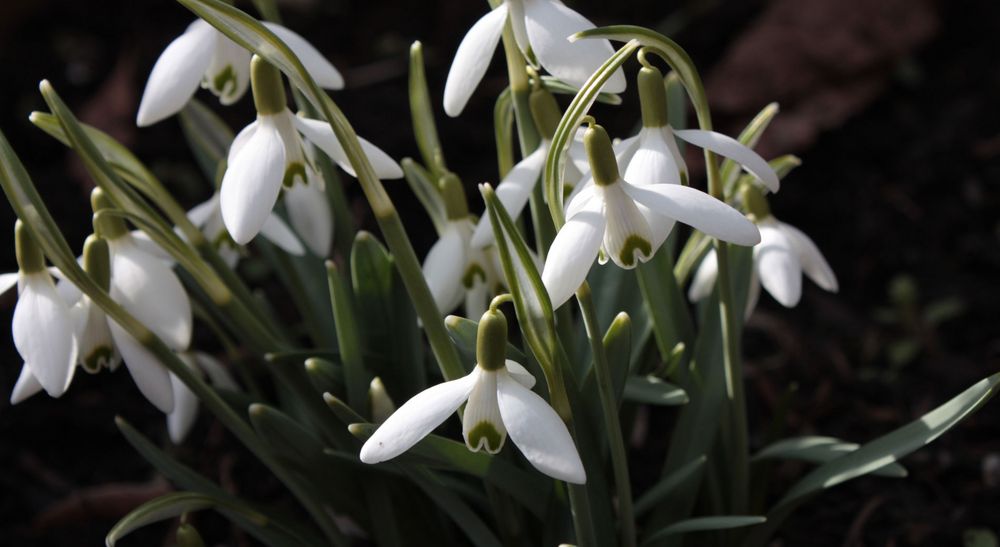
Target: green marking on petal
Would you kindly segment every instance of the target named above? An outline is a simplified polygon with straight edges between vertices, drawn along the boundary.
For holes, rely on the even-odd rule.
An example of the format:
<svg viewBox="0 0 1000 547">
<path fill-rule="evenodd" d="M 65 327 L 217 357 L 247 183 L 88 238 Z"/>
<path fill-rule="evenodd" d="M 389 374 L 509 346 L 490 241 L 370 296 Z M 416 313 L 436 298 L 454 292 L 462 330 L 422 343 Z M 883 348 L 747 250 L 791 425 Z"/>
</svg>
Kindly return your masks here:
<svg viewBox="0 0 1000 547">
<path fill-rule="evenodd" d="M 218 72 L 212 79 L 210 85 L 210 89 L 218 96 L 230 97 L 236 92 L 237 86 L 237 81 L 236 72 L 232 65 L 226 65 L 224 69 Z"/>
<path fill-rule="evenodd" d="M 495 454 L 499 452 L 503 445 L 505 438 L 492 423 L 485 421 L 481 421 L 474 426 L 469 432 L 467 439 L 467 445 L 472 451 L 477 452 L 484 448 L 491 454 Z"/>
<path fill-rule="evenodd" d="M 101 346 L 96 348 L 87 356 L 83 360 L 82 365 L 85 371 L 91 374 L 95 374 L 105 367 L 110 368 L 113 358 L 113 350 L 108 346 Z"/>
<path fill-rule="evenodd" d="M 484 284 L 487 280 L 485 269 L 479 264 L 474 262 L 469 264 L 462 277 L 462 284 L 467 289 L 471 289 L 475 283 L 476 277 L 479 277 Z"/>
<path fill-rule="evenodd" d="M 293 162 L 287 165 L 282 183 L 285 188 L 290 188 L 296 183 L 296 178 L 300 178 L 303 184 L 307 183 L 306 171 L 305 164 L 300 162 Z"/>
<path fill-rule="evenodd" d="M 628 267 L 633 267 L 636 263 L 636 252 L 638 251 L 642 256 L 649 257 L 652 252 L 651 243 L 638 235 L 631 235 L 626 240 L 619 255 L 619 259 L 622 264 Z"/>
</svg>

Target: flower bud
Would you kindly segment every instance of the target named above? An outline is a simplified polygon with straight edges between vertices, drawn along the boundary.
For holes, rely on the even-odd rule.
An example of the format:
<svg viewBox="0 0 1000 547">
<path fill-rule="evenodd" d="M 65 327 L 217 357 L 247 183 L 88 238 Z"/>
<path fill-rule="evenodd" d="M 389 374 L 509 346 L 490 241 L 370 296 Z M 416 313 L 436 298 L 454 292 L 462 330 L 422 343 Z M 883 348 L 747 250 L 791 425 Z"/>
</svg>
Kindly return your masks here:
<svg viewBox="0 0 1000 547">
<path fill-rule="evenodd" d="M 204 541 L 196 529 L 190 523 L 183 523 L 178 526 L 176 534 L 177 547 L 204 547 Z"/>
<path fill-rule="evenodd" d="M 372 420 L 376 423 L 382 423 L 395 412 L 396 408 L 395 403 L 388 394 L 383 383 L 380 378 L 376 376 L 370 383 L 369 390 L 369 402 Z"/>
<path fill-rule="evenodd" d="M 439 185 L 445 205 L 447 220 L 458 220 L 465 219 L 469 214 L 468 207 L 466 202 L 465 193 L 460 180 L 455 174 L 449 172 L 439 179 Z"/>
<path fill-rule="evenodd" d="M 98 237 L 108 240 L 112 240 L 117 239 L 128 233 L 128 229 L 122 219 L 107 214 L 101 215 L 96 214 L 105 210 L 112 210 L 116 208 L 114 204 L 105 192 L 100 188 L 94 188 L 91 194 L 91 202 L 92 208 L 95 214 L 93 222 L 94 230 Z"/>
<path fill-rule="evenodd" d="M 19 218 L 15 224 L 15 244 L 16 256 L 20 272 L 24 274 L 30 274 L 45 270 L 45 260 L 44 255 L 38 246 L 26 225 Z"/>
<path fill-rule="evenodd" d="M 659 70 L 653 67 L 644 67 L 639 70 L 637 81 L 639 93 L 643 126 L 654 128 L 668 125 L 668 118 L 667 99 L 663 76 Z"/>
<path fill-rule="evenodd" d="M 261 115 L 274 115 L 282 112 L 288 107 L 280 71 L 265 60 L 254 54 L 251 63 L 251 84 L 254 101 L 257 112 Z"/>
<path fill-rule="evenodd" d="M 505 367 L 506 358 L 507 322 L 503 312 L 491 308 L 484 313 L 478 325 L 476 351 L 478 366 L 489 371 L 494 371 Z"/>
<path fill-rule="evenodd" d="M 753 184 L 746 184 L 742 186 L 741 194 L 742 200 L 747 212 L 752 220 L 759 221 L 771 216 L 768 202 L 762 191 Z"/>
<path fill-rule="evenodd" d="M 109 248 L 107 242 L 92 233 L 85 241 L 83 251 L 83 268 L 90 276 L 104 291 L 108 291 L 110 287 L 110 259 Z"/>
<path fill-rule="evenodd" d="M 586 131 L 584 137 L 584 142 L 595 184 L 599 186 L 611 186 L 620 180 L 620 173 L 610 138 L 602 126 L 595 124 L 591 124 Z"/>
</svg>

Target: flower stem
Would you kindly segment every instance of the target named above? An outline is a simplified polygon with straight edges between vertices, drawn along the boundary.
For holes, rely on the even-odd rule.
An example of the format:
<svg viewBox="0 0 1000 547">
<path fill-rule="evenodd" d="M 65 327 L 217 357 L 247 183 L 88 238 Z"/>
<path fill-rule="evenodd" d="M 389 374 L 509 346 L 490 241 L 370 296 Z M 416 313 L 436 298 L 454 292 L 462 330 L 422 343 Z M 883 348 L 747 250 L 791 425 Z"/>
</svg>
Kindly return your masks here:
<svg viewBox="0 0 1000 547">
<path fill-rule="evenodd" d="M 634 547 L 636 543 L 635 521 L 633 511 L 633 504 L 626 451 L 619 421 L 618 406 L 615 396 L 611 373 L 603 345 L 603 336 L 600 330 L 589 284 L 585 281 L 576 293 L 594 358 L 595 376 L 598 385 L 603 415 L 610 448 L 612 466 L 615 479 L 620 526 L 620 542 L 623 547 Z"/>
</svg>

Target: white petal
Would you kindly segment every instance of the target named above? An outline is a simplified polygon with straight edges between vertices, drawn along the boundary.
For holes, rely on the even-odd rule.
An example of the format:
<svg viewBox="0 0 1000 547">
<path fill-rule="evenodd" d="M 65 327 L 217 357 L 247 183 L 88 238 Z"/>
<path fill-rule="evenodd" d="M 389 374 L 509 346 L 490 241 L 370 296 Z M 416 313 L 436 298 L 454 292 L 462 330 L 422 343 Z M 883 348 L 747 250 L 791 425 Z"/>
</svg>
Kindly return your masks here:
<svg viewBox="0 0 1000 547">
<path fill-rule="evenodd" d="M 107 317 L 103 311 L 85 295 L 72 310 L 80 316 L 81 322 L 78 339 L 79 355 L 79 363 L 89 372 L 97 372 L 103 368 L 112 370 L 120 364 L 120 356 L 115 347 L 109 330 Z"/>
<path fill-rule="evenodd" d="M 680 184 L 680 170 L 661 129 L 644 127 L 639 134 L 639 143 L 637 148 L 627 164 L 624 175 L 625 180 L 634 185 L 648 185 L 662 183 Z"/>
<path fill-rule="evenodd" d="M 779 303 L 786 307 L 794 307 L 798 302 L 801 295 L 802 271 L 798 259 L 786 237 L 773 221 L 760 223 L 761 243 L 754 248 L 754 257 L 761 284 Z"/>
<path fill-rule="evenodd" d="M 551 0 L 524 0 L 525 26 L 529 42 L 540 63 L 547 71 L 561 80 L 580 88 L 595 71 L 615 53 L 608 40 L 600 39 L 587 39 L 569 43 L 568 37 L 580 31 L 595 28 L 593 24 L 581 15 L 559 2 Z M 614 93 L 625 91 L 626 83 L 623 72 L 618 68 L 605 85 L 603 91 Z"/>
<path fill-rule="evenodd" d="M 542 276 L 542 281 L 549 293 L 553 309 L 557 308 L 569 300 L 585 279 L 599 251 L 605 230 L 606 220 L 602 213 L 603 203 L 601 199 L 593 199 L 586 207 L 567 221 L 557 234 L 549 250 Z"/>
<path fill-rule="evenodd" d="M 342 89 L 345 81 L 339 72 L 323 55 L 302 36 L 291 30 L 275 23 L 265 22 L 262 23 L 290 48 L 319 86 L 325 89 Z"/>
<path fill-rule="evenodd" d="M 190 431 L 196 421 L 198 408 L 198 398 L 174 373 L 169 373 L 174 403 L 174 408 L 167 416 L 168 431 L 172 442 L 176 444 L 181 443 Z M 179 354 L 180 359 L 195 373 L 200 375 L 200 370 L 193 364 L 191 355 L 185 354 Z"/>
<path fill-rule="evenodd" d="M 212 216 L 221 214 L 219 207 L 219 194 L 215 193 L 210 199 L 195 206 L 186 213 L 187 218 L 191 223 L 200 228 L 204 227 Z"/>
<path fill-rule="evenodd" d="M 212 59 L 212 52 L 215 42 L 217 31 L 207 23 L 197 19 L 183 34 L 168 45 L 155 64 L 149 76 L 137 114 L 137 125 L 141 127 L 153 124 L 180 111 L 197 89 L 202 78 Z"/>
<path fill-rule="evenodd" d="M 446 81 L 444 92 L 444 110 L 452 118 L 460 114 L 485 73 L 496 48 L 508 15 L 508 5 L 504 3 L 486 14 L 473 25 L 460 43 Z"/>
<path fill-rule="evenodd" d="M 696 271 L 688 291 L 688 298 L 693 302 L 699 301 L 710 295 L 714 288 L 716 282 L 718 271 L 718 264 L 714 249 L 710 249 L 705 255 L 699 265 Z"/>
<path fill-rule="evenodd" d="M 238 154 L 256 132 L 260 124 L 259 120 L 255 120 L 242 129 L 235 137 L 229 148 L 227 155 L 227 164 L 233 162 Z"/>
<path fill-rule="evenodd" d="M 524 208 L 538 180 L 544 165 L 549 146 L 547 140 L 533 152 L 516 164 L 496 188 L 495 192 L 501 203 L 512 219 L 516 219 Z M 477 226 L 472 239 L 472 245 L 480 248 L 485 247 L 494 242 L 494 236 L 491 223 L 488 214 L 484 214 Z"/>
<path fill-rule="evenodd" d="M 77 345 L 74 322 L 68 306 L 57 293 L 51 278 L 46 271 L 22 276 L 22 289 L 15 308 L 12 321 L 12 331 L 14 342 L 19 354 L 32 368 L 32 373 L 50 396 L 59 398 L 68 388 L 77 359 Z"/>
<path fill-rule="evenodd" d="M 134 242 L 146 253 L 172 266 L 174 262 L 173 257 L 157 243 L 145 232 L 141 230 L 132 230 L 130 234 Z"/>
<path fill-rule="evenodd" d="M 693 129 L 673 131 L 680 138 L 697 146 L 710 150 L 735 161 L 764 184 L 771 192 L 777 192 L 780 187 L 780 182 L 776 173 L 760 155 L 731 137 L 716 132 Z"/>
<path fill-rule="evenodd" d="M 273 124 L 265 122 L 266 118 L 262 117 L 259 126 L 235 155 L 231 154 L 220 192 L 220 204 L 224 224 L 235 242 L 244 246 L 255 237 L 267 219 L 279 195 L 286 168 L 286 156 L 285 147 L 277 129 Z"/>
<path fill-rule="evenodd" d="M 10 273 L 6 273 L 0 274 L 0 294 L 5 293 L 12 288 L 17 285 L 18 277 L 18 272 L 12 272 Z"/>
<path fill-rule="evenodd" d="M 502 375 L 495 371 L 478 370 L 477 380 L 469 396 L 463 417 L 463 437 L 468 448 L 474 452 L 484 449 L 491 454 L 495 454 L 499 452 L 505 442 L 507 433 L 502 420 L 497 400 L 497 378 Z"/>
<path fill-rule="evenodd" d="M 171 268 L 158 259 L 142 251 L 134 242 L 122 238 L 111 241 L 112 267 L 111 297 L 165 342 L 168 346 L 177 351 L 185 351 L 190 343 L 192 329 L 192 313 L 189 298 L 176 275 Z"/>
<path fill-rule="evenodd" d="M 329 124 L 324 121 L 304 118 L 297 115 L 294 119 L 296 128 L 304 135 L 306 139 L 318 147 L 351 176 L 356 176 L 356 173 L 340 143 Z M 365 139 L 358 137 L 362 150 L 371 162 L 377 176 L 381 179 L 397 179 L 403 176 L 402 168 L 387 154 L 379 148 Z"/>
<path fill-rule="evenodd" d="M 500 412 L 511 439 L 530 463 L 542 473 L 557 479 L 576 484 L 586 483 L 586 474 L 572 438 L 564 423 L 550 406 L 542 398 L 519 383 L 508 374 L 499 373 L 498 378 L 498 386 L 497 395 Z"/>
<path fill-rule="evenodd" d="M 237 44 L 221 33 L 216 32 L 215 52 L 210 64 L 206 69 L 202 86 L 208 89 L 219 98 L 221 104 L 228 105 L 235 103 L 244 95 L 250 84 L 250 65 L 251 55 L 249 51 Z"/>
<path fill-rule="evenodd" d="M 140 391 L 151 403 L 164 413 L 170 413 L 174 407 L 173 393 L 169 372 L 150 351 L 143 346 L 115 322 L 111 320 L 109 325 L 113 340 L 121 355 L 129 372 Z"/>
<path fill-rule="evenodd" d="M 462 298 L 463 288 L 461 281 L 468 259 L 468 242 L 461 229 L 457 227 L 452 223 L 438 241 L 433 245 L 424 261 L 422 270 L 436 304 L 442 313 L 446 313 L 457 307 Z"/>
<path fill-rule="evenodd" d="M 826 291 L 837 292 L 839 287 L 837 279 L 833 271 L 813 241 L 807 235 L 797 228 L 788 224 L 778 221 L 779 228 L 787 238 L 798 257 L 804 273 L 820 287 Z"/>
<path fill-rule="evenodd" d="M 361 462 L 372 464 L 381 462 L 393 458 L 406 451 L 430 433 L 454 412 L 467 399 L 476 381 L 478 370 L 471 374 L 458 379 L 433 386 L 417 394 L 403 405 L 379 427 L 363 446 L 360 452 Z"/>
<path fill-rule="evenodd" d="M 597 196 L 597 186 L 593 183 L 591 178 L 590 183 L 585 185 L 566 202 L 565 218 L 570 218 L 574 216 L 582 210 L 587 207 L 591 199 L 599 199 Z"/>
<path fill-rule="evenodd" d="M 295 184 L 285 192 L 284 199 L 288 214 L 289 220 L 296 232 L 308 246 L 311 251 L 318 256 L 324 257 L 328 255 L 333 236 L 334 227 L 332 213 L 326 195 L 317 188 L 315 184 Z M 267 237 L 283 248 L 291 252 L 286 245 L 298 245 L 299 251 L 291 254 L 303 254 L 304 250 L 291 233 L 287 233 L 284 245 L 273 237 L 277 232 L 272 231 Z M 272 215 L 269 220 L 272 229 L 279 227 L 275 223 L 281 222 L 276 216 Z M 282 222 L 280 228 L 287 229 Z"/>
<path fill-rule="evenodd" d="M 619 183 L 602 188 L 605 216 L 607 223 L 602 248 L 619 267 L 630 269 L 635 267 L 640 262 L 646 262 L 652 255 L 655 250 L 652 245 L 652 233 L 648 224 L 635 203 L 623 190 L 624 184 Z"/>
<path fill-rule="evenodd" d="M 296 236 L 283 220 L 275 214 L 271 213 L 262 228 L 260 234 L 278 247 L 290 254 L 297 256 L 305 255 L 305 248 Z"/>
<path fill-rule="evenodd" d="M 524 13 L 523 0 L 505 0 L 504 4 L 508 6 L 509 10 L 509 18 L 516 43 L 525 56 L 527 61 L 537 68 L 537 65 L 528 52 L 530 46 L 525 25 L 525 17 Z"/>
<path fill-rule="evenodd" d="M 755 225 L 737 210 L 703 192 L 686 186 L 667 184 L 639 187 L 625 183 L 624 189 L 635 201 L 648 207 L 655 213 L 664 215 L 689 225 L 713 237 L 748 247 L 757 244 L 760 240 L 760 235 Z"/>
<path fill-rule="evenodd" d="M 24 363 L 19 376 L 12 391 L 10 402 L 13 406 L 42 391 L 43 387 L 31 372 L 31 367 L 26 363 Z"/>
<path fill-rule="evenodd" d="M 507 359 L 505 363 L 507 371 L 516 381 L 526 388 L 529 389 L 533 388 L 536 382 L 535 377 L 524 367 L 513 360 Z"/>
</svg>

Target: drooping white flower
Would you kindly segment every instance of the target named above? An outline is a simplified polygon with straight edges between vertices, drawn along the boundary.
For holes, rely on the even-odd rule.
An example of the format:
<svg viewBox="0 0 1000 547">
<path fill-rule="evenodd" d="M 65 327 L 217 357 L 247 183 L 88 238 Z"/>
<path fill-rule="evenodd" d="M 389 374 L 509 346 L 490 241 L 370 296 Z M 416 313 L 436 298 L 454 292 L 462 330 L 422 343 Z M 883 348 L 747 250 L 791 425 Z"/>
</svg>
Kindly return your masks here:
<svg viewBox="0 0 1000 547">
<path fill-rule="evenodd" d="M 762 241 L 753 248 L 753 266 L 745 313 L 748 318 L 756 306 L 762 285 L 782 306 L 792 308 L 800 301 L 803 273 L 823 289 L 830 292 L 837 292 L 838 284 L 835 274 L 813 241 L 799 229 L 778 220 L 771 214 L 757 222 Z M 714 250 L 710 250 L 702 260 L 693 278 L 688 294 L 691 301 L 698 301 L 712 293 L 718 273 L 718 266 Z"/>
<path fill-rule="evenodd" d="M 190 24 L 185 32 L 168 45 L 153 67 L 140 103 L 137 119 L 137 126 L 147 126 L 173 115 L 182 109 L 200 85 L 218 96 L 222 104 L 232 104 L 243 96 L 250 82 L 250 53 L 200 18 Z M 275 23 L 263 22 L 265 26 L 275 34 L 292 50 L 320 86 L 327 89 L 341 89 L 344 83 L 340 73 L 316 49 L 297 33 Z"/>
<path fill-rule="evenodd" d="M 517 218 L 529 200 L 531 194 L 539 180 L 550 148 L 552 139 L 562 114 L 552 94 L 543 88 L 532 90 L 530 98 L 531 113 L 541 138 L 539 145 L 536 150 L 519 161 L 496 187 L 496 196 L 512 218 Z M 489 217 L 485 214 L 479 221 L 472 238 L 472 246 L 478 248 L 485 247 L 495 241 Z M 563 182 L 565 188 L 571 190 L 582 180 L 583 174 L 578 170 L 574 161 L 567 161 Z M 569 153 L 571 157 L 575 152 L 572 148 Z"/>
<path fill-rule="evenodd" d="M 586 482 L 586 474 L 569 431 L 554 410 L 530 388 L 536 383 L 534 377 L 518 363 L 503 358 L 506 341 L 506 320 L 500 312 L 491 310 L 484 314 L 479 326 L 478 363 L 469 375 L 431 387 L 411 398 L 386 420 L 365 443 L 360 452 L 361 462 L 372 464 L 391 459 L 403 453 L 429 434 L 468 400 L 463 417 L 463 434 L 467 447 L 473 451 L 485 450 L 493 455 L 500 451 L 508 435 L 529 462 L 542 473 L 563 481 L 579 484 Z M 491 337 L 490 343 L 482 343 L 483 336 Z"/>
<path fill-rule="evenodd" d="M 488 13 L 473 25 L 460 44 L 446 82 L 444 94 L 444 109 L 448 115 L 454 117 L 459 115 L 484 75 L 498 43 L 505 23 L 509 20 L 518 46 L 530 60 L 532 52 L 542 67 L 551 74 L 564 82 L 579 87 L 615 52 L 608 40 L 582 40 L 574 43 L 567 40 L 572 34 L 594 28 L 594 24 L 558 0 L 505 0 L 505 2 Z M 623 74 L 619 68 L 605 84 L 604 91 L 615 93 L 623 92 L 627 84 Z"/>
<path fill-rule="evenodd" d="M 192 332 L 192 312 L 189 298 L 176 275 L 168 264 L 142 250 L 127 232 L 108 239 L 111 258 L 111 277 L 110 296 L 121 306 L 155 334 L 171 349 L 178 352 L 188 350 Z M 109 321 L 112 338 L 138 388 L 151 403 L 165 413 L 173 411 L 174 403 L 169 372 L 148 349 L 114 321 Z"/>
<path fill-rule="evenodd" d="M 542 280 L 549 293 L 554 309 L 566 302 L 583 282 L 594 260 L 600 255 L 601 264 L 610 259 L 621 268 L 631 268 L 651 258 L 656 249 L 652 229 L 638 207 L 645 206 L 651 213 L 687 224 L 715 238 L 742 245 L 754 245 L 760 241 L 760 235 L 754 224 L 738 211 L 705 193 L 686 186 L 667 184 L 644 186 L 633 185 L 621 178 L 610 140 L 602 127 L 595 125 L 588 129 L 585 137 L 594 182 L 575 196 L 567 205 L 566 221 L 550 247 L 542 274 Z"/>
<path fill-rule="evenodd" d="M 464 301 L 466 316 L 475 317 L 484 312 L 488 301 L 503 283 L 500 271 L 495 247 L 481 248 L 471 244 L 474 226 L 468 217 L 447 221 L 438 241 L 433 245 L 423 263 L 423 273 L 439 310 L 443 313 L 448 313 Z"/>
<path fill-rule="evenodd" d="M 197 205 L 187 212 L 187 216 L 192 223 L 201 229 L 216 248 L 223 259 L 230 267 L 235 266 L 240 256 L 240 250 L 230 237 L 224 226 L 219 201 L 219 194 L 217 191 L 209 200 Z M 272 212 L 268 217 L 261 229 L 260 233 L 271 242 L 288 253 L 296 256 L 305 254 L 305 249 L 302 244 L 291 230 L 280 217 Z"/>
<path fill-rule="evenodd" d="M 19 219 L 15 225 L 15 237 L 19 270 L 17 277 L 19 294 L 12 321 L 12 331 L 15 347 L 25 363 L 22 373 L 28 385 L 32 377 L 51 397 L 60 397 L 70 385 L 77 360 L 78 346 L 74 316 L 70 312 L 70 307 L 58 294 L 51 276 L 45 266 L 44 256 L 25 225 Z M 11 277 L 7 276 L 5 281 L 9 287 Z"/>
<path fill-rule="evenodd" d="M 286 188 L 291 195 L 289 215 L 291 223 L 314 252 L 322 256 L 327 254 L 333 225 L 330 209 L 322 192 L 323 182 L 305 147 L 305 141 L 315 145 L 351 175 L 355 174 L 346 154 L 328 123 L 296 116 L 286 106 L 279 72 L 255 56 L 252 62 L 255 101 L 258 112 L 257 120 L 246 127 L 237 135 L 229 151 L 227 168 L 220 192 L 220 202 L 224 226 L 237 244 L 244 245 L 259 233 L 268 219 L 282 189 Z M 380 149 L 363 139 L 359 139 L 363 150 L 380 178 L 400 178 L 404 175 L 399 165 Z M 310 190 L 296 189 L 295 185 L 312 186 Z"/>
</svg>

